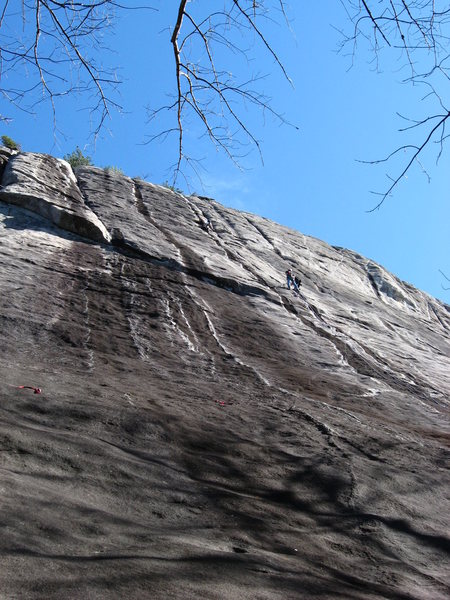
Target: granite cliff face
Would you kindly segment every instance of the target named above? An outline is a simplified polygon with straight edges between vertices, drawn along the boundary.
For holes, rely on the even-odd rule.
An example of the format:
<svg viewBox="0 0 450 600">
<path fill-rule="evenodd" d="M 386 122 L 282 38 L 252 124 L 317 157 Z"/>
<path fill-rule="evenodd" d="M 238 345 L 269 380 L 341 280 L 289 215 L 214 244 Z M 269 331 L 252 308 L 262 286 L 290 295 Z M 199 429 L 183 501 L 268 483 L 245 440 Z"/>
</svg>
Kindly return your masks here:
<svg viewBox="0 0 450 600">
<path fill-rule="evenodd" d="M 73 173 L 68 163 L 49 156 L 0 151 L 0 163 L 4 165 L 0 195 L 0 517 L 0 598 L 167 598 L 246 599 L 342 598 L 443 599 L 449 597 L 448 562 L 449 540 L 448 465 L 450 370 L 450 308 L 398 279 L 373 262 L 350 251 L 328 245 L 260 217 L 228 209 L 210 199 L 184 196 L 158 186 L 88 166 Z M 286 289 L 283 272 L 290 266 L 302 279 L 300 296 Z M 38 395 L 22 385 L 42 388 Z"/>
</svg>

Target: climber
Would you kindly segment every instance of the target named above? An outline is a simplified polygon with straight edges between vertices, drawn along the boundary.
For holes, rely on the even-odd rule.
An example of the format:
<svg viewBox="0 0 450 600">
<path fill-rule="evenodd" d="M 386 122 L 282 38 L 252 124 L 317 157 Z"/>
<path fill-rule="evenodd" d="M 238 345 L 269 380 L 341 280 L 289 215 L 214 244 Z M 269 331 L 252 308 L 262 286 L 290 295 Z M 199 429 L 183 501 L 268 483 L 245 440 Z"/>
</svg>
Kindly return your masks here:
<svg viewBox="0 0 450 600">
<path fill-rule="evenodd" d="M 294 282 L 297 286 L 297 288 L 300 288 L 301 282 L 300 278 L 299 278 L 296 276 L 294 276 Z"/>
<path fill-rule="evenodd" d="M 290 289 L 291 284 L 292 284 L 295 291 L 299 293 L 298 285 L 296 281 L 296 280 L 301 281 L 296 277 L 294 277 L 294 276 L 291 269 L 288 269 L 285 274 L 286 274 L 287 282 L 287 286 L 290 291 L 291 287 Z"/>
</svg>

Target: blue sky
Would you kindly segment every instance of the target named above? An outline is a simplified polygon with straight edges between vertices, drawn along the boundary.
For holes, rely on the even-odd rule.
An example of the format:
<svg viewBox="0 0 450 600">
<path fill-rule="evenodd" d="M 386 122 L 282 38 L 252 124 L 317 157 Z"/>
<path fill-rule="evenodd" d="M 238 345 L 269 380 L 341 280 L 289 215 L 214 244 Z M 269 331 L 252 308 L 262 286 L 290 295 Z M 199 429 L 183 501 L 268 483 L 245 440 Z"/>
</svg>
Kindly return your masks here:
<svg viewBox="0 0 450 600">
<path fill-rule="evenodd" d="M 353 58 L 346 52 L 337 53 L 341 37 L 336 29 L 352 30 L 339 1 L 288 2 L 289 30 L 280 19 L 265 22 L 263 29 L 294 83 L 292 87 L 284 78 L 272 59 L 252 37 L 244 41 L 249 49 L 245 62 L 227 58 L 226 68 L 244 75 L 252 69 L 265 75 L 260 90 L 272 98 L 272 106 L 298 127 L 282 126 L 275 120 L 249 108 L 244 111 L 246 122 L 261 142 L 264 165 L 255 151 L 242 158 L 240 170 L 198 136 L 201 128 L 192 121 L 186 125 L 187 150 L 200 160 L 201 182 L 194 178 L 189 181 L 190 191 L 209 196 L 229 206 L 256 213 L 335 245 L 347 247 L 379 263 L 404 280 L 449 303 L 450 293 L 441 287 L 447 283 L 438 270 L 450 273 L 450 205 L 448 198 L 450 188 L 449 151 L 446 147 L 436 167 L 436 147 L 429 148 L 421 161 L 430 178 L 416 164 L 378 211 L 368 212 L 378 201 L 369 191 L 384 191 L 389 183 L 385 173 L 396 174 L 403 163 L 373 166 L 357 161 L 382 158 L 408 140 L 396 131 L 405 124 L 396 113 L 419 119 L 433 109 L 431 99 L 422 100 L 425 90 L 400 83 L 407 75 L 398 54 L 381 53 L 377 71 L 371 53 L 361 44 Z M 116 98 L 124 110 L 113 113 L 96 141 L 91 137 L 92 121 L 80 98 L 66 98 L 57 104 L 58 130 L 54 130 L 49 105 L 39 105 L 34 116 L 15 110 L 2 98 L 0 112 L 14 119 L 0 131 L 20 142 L 24 150 L 63 156 L 78 146 L 99 166 L 115 165 L 131 177 L 139 176 L 158 184 L 171 179 L 170 167 L 176 159 L 175 139 L 145 144 L 151 131 L 147 121 L 146 105 L 156 107 L 166 102 L 175 85 L 170 26 L 175 22 L 178 2 L 154 0 L 155 12 L 125 12 L 104 42 L 113 51 L 102 53 L 102 61 L 119 67 L 118 74 L 124 81 Z M 176 185 L 188 191 L 188 184 L 180 179 Z M 191 7 L 200 11 L 202 3 L 198 0 Z M 167 128 L 171 121 L 163 120 L 160 127 Z"/>
</svg>

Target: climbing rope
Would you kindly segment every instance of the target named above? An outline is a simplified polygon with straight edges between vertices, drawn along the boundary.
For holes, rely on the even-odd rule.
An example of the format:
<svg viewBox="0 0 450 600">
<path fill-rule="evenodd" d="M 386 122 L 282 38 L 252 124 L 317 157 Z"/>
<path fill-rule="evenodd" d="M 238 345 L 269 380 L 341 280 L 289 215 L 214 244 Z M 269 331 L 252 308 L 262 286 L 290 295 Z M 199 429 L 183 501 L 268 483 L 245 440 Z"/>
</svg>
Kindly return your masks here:
<svg viewBox="0 0 450 600">
<path fill-rule="evenodd" d="M 18 389 L 31 389 L 33 390 L 35 394 L 40 394 L 42 390 L 41 389 L 41 388 L 30 386 L 25 386 L 21 385 L 23 386 L 17 386 Z"/>
<path fill-rule="evenodd" d="M 34 394 L 39 394 L 42 392 L 41 388 L 32 386 L 28 386 L 24 385 L 17 386 L 10 384 L 5 384 L 16 389 L 32 389 Z"/>
</svg>

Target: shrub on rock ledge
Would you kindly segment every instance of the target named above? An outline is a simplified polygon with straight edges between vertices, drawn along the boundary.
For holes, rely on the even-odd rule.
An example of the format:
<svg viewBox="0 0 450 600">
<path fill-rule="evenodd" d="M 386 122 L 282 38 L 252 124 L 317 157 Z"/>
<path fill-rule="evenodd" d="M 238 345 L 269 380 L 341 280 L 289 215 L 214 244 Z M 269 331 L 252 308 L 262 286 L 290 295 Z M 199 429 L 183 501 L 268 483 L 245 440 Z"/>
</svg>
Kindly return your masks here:
<svg viewBox="0 0 450 600">
<path fill-rule="evenodd" d="M 6 135 L 2 135 L 1 137 L 2 143 L 4 146 L 12 150 L 20 151 L 21 147 L 20 144 L 15 141 L 10 137 Z"/>
<path fill-rule="evenodd" d="M 82 166 L 88 166 L 93 164 L 90 156 L 84 156 L 80 148 L 78 147 L 70 154 L 65 154 L 64 159 L 74 168 Z"/>
</svg>

